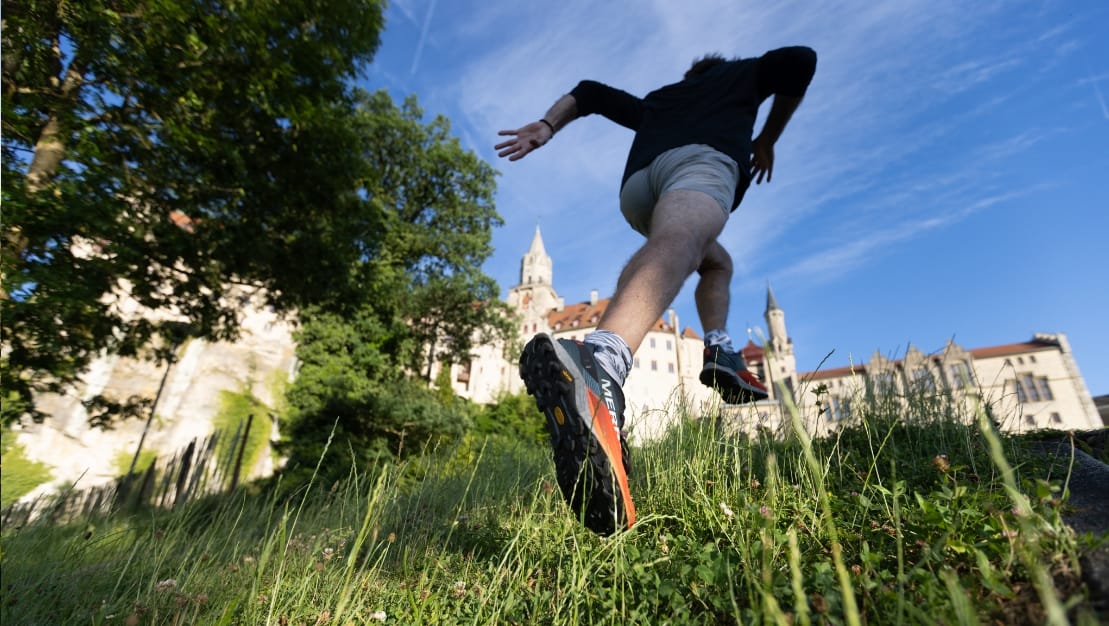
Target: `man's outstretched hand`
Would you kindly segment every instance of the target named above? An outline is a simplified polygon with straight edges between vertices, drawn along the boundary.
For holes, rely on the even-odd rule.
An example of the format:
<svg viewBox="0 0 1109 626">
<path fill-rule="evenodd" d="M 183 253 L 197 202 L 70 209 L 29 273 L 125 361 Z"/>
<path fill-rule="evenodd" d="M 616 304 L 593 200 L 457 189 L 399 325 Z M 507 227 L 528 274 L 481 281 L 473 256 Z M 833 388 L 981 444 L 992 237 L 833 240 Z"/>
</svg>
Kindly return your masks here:
<svg viewBox="0 0 1109 626">
<path fill-rule="evenodd" d="M 757 184 L 761 184 L 764 174 L 767 183 L 771 182 L 774 159 L 774 144 L 760 135 L 753 142 L 752 149 L 751 170 L 751 174 Z"/>
<path fill-rule="evenodd" d="M 510 161 L 519 160 L 534 150 L 546 144 L 554 134 L 551 128 L 545 123 L 541 121 L 536 121 L 515 130 L 502 130 L 497 133 L 501 136 L 512 136 L 513 138 L 498 144 L 494 147 L 498 152 L 499 157 L 508 157 Z"/>
</svg>

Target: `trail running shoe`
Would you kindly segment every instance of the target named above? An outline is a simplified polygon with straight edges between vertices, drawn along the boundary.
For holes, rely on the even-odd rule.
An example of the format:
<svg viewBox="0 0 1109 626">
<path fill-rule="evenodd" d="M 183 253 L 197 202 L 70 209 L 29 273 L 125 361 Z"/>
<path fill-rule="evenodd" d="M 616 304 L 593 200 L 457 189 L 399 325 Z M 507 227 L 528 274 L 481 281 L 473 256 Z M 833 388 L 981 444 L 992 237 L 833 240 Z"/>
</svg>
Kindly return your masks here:
<svg viewBox="0 0 1109 626">
<path fill-rule="evenodd" d="M 525 347 L 520 360 L 520 373 L 529 394 L 533 395 L 540 410 L 546 415 L 558 483 L 564 498 L 585 526 L 602 536 L 632 526 L 636 518 L 627 478 L 629 467 L 626 443 L 622 434 L 624 400 L 621 388 L 593 359 L 593 346 L 577 341 L 562 339 L 556 341 L 542 333 L 535 336 Z"/>
<path fill-rule="evenodd" d="M 707 346 L 704 351 L 704 365 L 700 375 L 700 382 L 717 390 L 727 404 L 737 404 L 762 400 L 768 397 L 767 389 L 755 375 L 748 371 L 739 352 L 727 352 L 719 346 Z"/>
</svg>

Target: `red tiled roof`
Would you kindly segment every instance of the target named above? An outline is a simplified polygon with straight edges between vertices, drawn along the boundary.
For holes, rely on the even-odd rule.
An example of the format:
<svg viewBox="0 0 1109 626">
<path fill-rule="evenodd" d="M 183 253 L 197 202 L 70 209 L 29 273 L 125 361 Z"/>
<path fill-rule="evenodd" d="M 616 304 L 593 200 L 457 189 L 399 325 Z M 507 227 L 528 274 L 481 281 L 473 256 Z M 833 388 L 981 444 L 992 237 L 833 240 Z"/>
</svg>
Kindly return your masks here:
<svg viewBox="0 0 1109 626">
<path fill-rule="evenodd" d="M 696 331 L 694 331 L 691 327 L 687 326 L 682 333 L 682 338 L 703 339 Z"/>
<path fill-rule="evenodd" d="M 750 364 L 764 361 L 765 357 L 765 352 L 763 348 L 759 346 L 749 339 L 747 343 L 740 351 L 745 361 Z"/>
<path fill-rule="evenodd" d="M 804 379 L 813 381 L 844 377 L 854 374 L 862 375 L 866 373 L 866 367 L 863 365 L 856 365 L 827 369 L 823 369 L 812 372 L 799 373 L 799 376 Z"/>
<path fill-rule="evenodd" d="M 1039 341 L 1035 339 L 1031 341 L 972 349 L 966 351 L 974 358 L 978 359 L 1005 356 L 1030 352 L 1058 349 L 1058 345 L 1049 341 Z M 803 372 L 798 375 L 808 380 L 820 380 L 848 376 L 853 373 L 860 374 L 865 374 L 867 370 L 866 365 L 858 365 L 835 368 L 823 369 L 811 372 Z M 942 358 L 942 353 L 928 355 L 928 360 L 938 360 Z M 897 365 L 903 362 L 899 359 L 890 361 L 890 365 Z"/>
<path fill-rule="evenodd" d="M 192 233 L 194 230 L 196 221 L 187 215 L 177 210 L 174 210 L 169 213 L 169 217 L 173 224 L 185 231 Z"/>
<path fill-rule="evenodd" d="M 974 358 L 986 358 L 1004 356 L 1013 354 L 1047 350 L 1052 349 L 1058 349 L 1057 345 L 1045 342 L 1033 341 L 1025 342 L 980 348 L 972 349 L 968 351 Z"/>
<path fill-rule="evenodd" d="M 547 317 L 548 324 L 555 330 L 564 330 L 572 328 L 580 328 L 584 329 L 596 327 L 612 298 L 598 299 L 596 303 L 592 305 L 589 301 L 567 305 L 561 310 L 552 310 Z M 673 328 L 663 318 L 659 318 L 650 330 L 665 332 L 673 332 Z M 700 338 L 693 330 L 687 327 L 682 334 L 687 337 Z"/>
</svg>

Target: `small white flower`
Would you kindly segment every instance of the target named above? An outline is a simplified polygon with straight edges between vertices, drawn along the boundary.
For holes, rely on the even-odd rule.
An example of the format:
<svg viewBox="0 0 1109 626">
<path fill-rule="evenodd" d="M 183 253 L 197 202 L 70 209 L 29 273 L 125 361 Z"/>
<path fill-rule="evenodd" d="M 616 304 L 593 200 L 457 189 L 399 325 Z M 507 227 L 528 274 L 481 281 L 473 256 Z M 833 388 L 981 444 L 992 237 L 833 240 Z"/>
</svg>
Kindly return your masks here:
<svg viewBox="0 0 1109 626">
<path fill-rule="evenodd" d="M 720 502 L 720 507 L 723 513 L 726 518 L 731 519 L 734 517 L 734 512 L 728 507 L 726 503 Z"/>
<path fill-rule="evenodd" d="M 380 610 L 375 612 L 370 615 L 370 619 L 383 622 L 386 620 L 387 616 L 386 611 Z"/>
</svg>

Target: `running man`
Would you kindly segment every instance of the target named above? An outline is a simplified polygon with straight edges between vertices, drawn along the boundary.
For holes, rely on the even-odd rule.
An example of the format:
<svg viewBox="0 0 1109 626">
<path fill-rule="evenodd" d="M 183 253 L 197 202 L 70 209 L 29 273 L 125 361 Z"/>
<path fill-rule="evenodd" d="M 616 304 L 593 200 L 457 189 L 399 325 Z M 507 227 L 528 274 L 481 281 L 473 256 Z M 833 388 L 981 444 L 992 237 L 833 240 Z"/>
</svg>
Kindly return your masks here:
<svg viewBox="0 0 1109 626">
<path fill-rule="evenodd" d="M 816 53 L 808 47 L 787 47 L 770 51 L 757 58 L 729 60 L 714 54 L 694 62 L 681 81 L 659 88 L 642 98 L 588 79 L 557 100 L 541 119 L 514 130 L 500 130 L 499 135 L 511 137 L 495 146 L 499 156 L 515 162 L 547 143 L 561 129 L 577 118 L 597 113 L 635 132 L 622 179 L 620 209 L 632 228 L 648 239 L 623 268 L 616 290 L 595 331 L 580 342 L 538 334 L 524 347 L 519 372 L 548 422 L 558 482 L 564 497 L 586 526 L 601 535 L 632 526 L 636 515 L 628 484 L 629 461 L 623 427 L 624 400 L 622 388 L 638 346 L 695 270 L 700 276 L 694 297 L 705 337 L 704 365 L 700 381 L 717 389 L 728 404 L 767 398 L 766 386 L 748 371 L 726 330 L 732 272 L 732 259 L 717 239 L 753 179 L 758 184 L 772 179 L 775 145 L 808 88 L 816 68 Z M 773 102 L 761 133 L 752 140 L 759 105 L 773 95 Z"/>
</svg>

